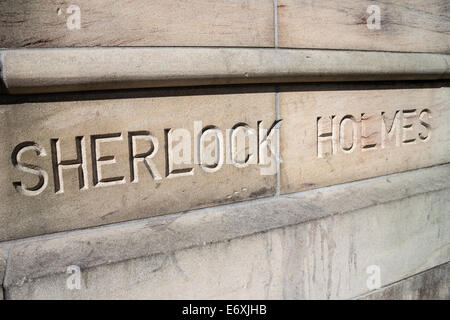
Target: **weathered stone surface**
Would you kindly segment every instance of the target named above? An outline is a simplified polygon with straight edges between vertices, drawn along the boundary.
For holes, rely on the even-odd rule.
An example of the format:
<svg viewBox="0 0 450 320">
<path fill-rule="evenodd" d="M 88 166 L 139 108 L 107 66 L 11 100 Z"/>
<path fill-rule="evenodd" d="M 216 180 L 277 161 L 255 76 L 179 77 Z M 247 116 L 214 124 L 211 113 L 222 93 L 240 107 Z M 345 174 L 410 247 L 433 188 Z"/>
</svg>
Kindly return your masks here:
<svg viewBox="0 0 450 320">
<path fill-rule="evenodd" d="M 450 263 L 445 263 L 445 264 L 438 266 L 391 285 L 369 294 L 361 299 L 370 300 L 401 300 L 450 300 Z"/>
<path fill-rule="evenodd" d="M 375 268 L 379 269 L 380 285 L 384 286 L 432 267 L 449 261 L 450 255 L 448 228 L 450 224 L 450 215 L 447 209 L 450 199 L 450 189 L 446 189 L 437 192 L 424 194 L 359 210 L 346 215 L 336 216 L 308 224 L 296 229 L 290 229 L 286 233 L 282 247 L 293 248 L 289 255 L 285 254 L 283 278 L 285 286 L 284 292 L 285 297 L 314 299 L 325 298 L 329 299 L 350 298 L 371 290 L 368 286 Z"/>
<path fill-rule="evenodd" d="M 334 90 L 324 90 L 318 86 L 316 90 L 306 91 L 301 87 L 287 87 L 281 90 L 279 101 L 280 118 L 285 120 L 280 128 L 281 170 L 281 193 L 287 193 L 413 169 L 449 162 L 450 156 L 450 87 L 432 88 L 389 89 L 380 85 L 358 85 L 352 90 L 343 86 Z"/>
<path fill-rule="evenodd" d="M 366 268 L 371 265 L 379 265 L 381 272 L 381 285 L 384 286 L 449 261 L 450 253 L 448 246 L 450 217 L 447 209 L 450 199 L 448 175 L 449 165 L 444 165 L 284 196 L 268 200 L 264 199 L 222 207 L 209 208 L 183 214 L 154 218 L 91 230 L 73 232 L 12 243 L 10 266 L 8 270 L 7 297 L 14 299 L 45 298 L 278 298 L 294 299 L 319 298 L 352 298 L 368 292 Z M 81 290 L 68 290 L 66 284 L 69 275 L 65 272 L 69 265 L 77 265 L 81 268 L 82 280 Z"/>
<path fill-rule="evenodd" d="M 383 1 L 359 0 L 331 0 L 324 2 L 309 0 L 277 0 L 278 22 L 278 44 L 282 47 L 372 50 L 421 52 L 435 52 L 450 53 L 450 36 L 447 32 L 450 28 L 450 6 L 447 0 L 426 1 L 422 0 Z M 378 20 L 376 9 L 374 5 L 379 7 L 379 29 L 375 24 Z"/>
<path fill-rule="evenodd" d="M 0 156 L 0 199 L 0 239 L 5 240 L 147 217 L 266 196 L 274 194 L 276 185 L 276 172 L 264 172 L 265 165 L 253 164 L 242 167 L 232 164 L 226 159 L 230 146 L 226 130 L 245 123 L 252 129 L 262 128 L 269 129 L 275 119 L 275 99 L 273 93 L 169 96 L 165 97 L 163 93 L 140 92 L 136 98 L 109 98 L 75 101 L 52 101 L 53 97 L 47 97 L 52 102 L 35 102 L 0 105 L 0 149 L 4 151 Z M 223 136 L 220 151 L 223 164 L 211 163 L 207 165 L 208 146 L 217 146 L 217 135 L 207 136 L 206 130 L 210 126 L 218 126 Z M 181 139 L 175 136 L 175 129 L 186 129 L 186 146 L 180 153 Z M 180 154 L 186 156 L 188 163 L 176 165 L 173 157 Z M 206 137 L 200 143 L 199 136 Z"/>
<path fill-rule="evenodd" d="M 281 196 L 276 198 L 269 198 L 198 210 L 194 212 L 168 215 L 97 228 L 92 230 L 75 231 L 61 236 L 43 236 L 48 238 L 41 241 L 25 240 L 26 245 L 16 247 L 15 254 L 14 272 L 10 274 L 10 279 L 31 278 L 43 277 L 50 274 L 64 272 L 66 266 L 78 261 L 86 268 L 108 263 L 179 250 L 215 242 L 220 242 L 256 233 L 306 222 L 383 203 L 395 201 L 416 195 L 440 190 L 450 187 L 450 164 L 360 181 L 347 184 Z M 41 248 L 51 248 L 53 255 L 39 254 Z M 411 187 L 404 188 L 405 184 Z"/>
<path fill-rule="evenodd" d="M 289 49 L 249 48 L 92 48 L 88 50 L 80 48 L 62 49 L 26 49 L 6 50 L 0 51 L 1 81 L 9 94 L 21 94 L 133 88 L 231 84 L 297 82 L 362 81 L 375 80 L 433 80 L 450 78 L 450 56 L 442 54 L 342 51 Z"/>
<path fill-rule="evenodd" d="M 4 297 L 3 296 L 3 283 L 5 275 L 7 259 L 7 250 L 3 248 L 0 247 L 0 299 L 1 301 Z"/>
<path fill-rule="evenodd" d="M 47 0 L 6 0 L 0 2 L 0 47 L 66 47 L 77 46 L 81 47 L 92 46 L 274 46 L 273 4 L 272 0 L 250 0 L 246 1 L 236 0 L 227 1 L 205 0 L 189 0 L 185 1 L 167 0 L 158 0 L 154 1 L 138 0 L 122 2 L 112 2 L 108 0 L 79 0 L 75 2 L 66 0 L 59 1 Z"/>
</svg>

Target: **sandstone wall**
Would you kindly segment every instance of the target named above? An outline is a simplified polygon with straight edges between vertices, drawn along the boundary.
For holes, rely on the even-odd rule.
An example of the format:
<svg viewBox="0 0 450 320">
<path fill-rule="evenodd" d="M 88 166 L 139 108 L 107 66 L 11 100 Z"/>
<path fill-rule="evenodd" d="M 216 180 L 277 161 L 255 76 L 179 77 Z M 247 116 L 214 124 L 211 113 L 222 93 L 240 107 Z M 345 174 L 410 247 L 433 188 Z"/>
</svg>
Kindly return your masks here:
<svg viewBox="0 0 450 320">
<path fill-rule="evenodd" d="M 449 299 L 450 223 L 450 4 L 446 1 L 409 1 L 384 2 L 363 0 L 325 1 L 293 0 L 77 1 L 0 0 L 0 275 L 1 299 Z"/>
</svg>

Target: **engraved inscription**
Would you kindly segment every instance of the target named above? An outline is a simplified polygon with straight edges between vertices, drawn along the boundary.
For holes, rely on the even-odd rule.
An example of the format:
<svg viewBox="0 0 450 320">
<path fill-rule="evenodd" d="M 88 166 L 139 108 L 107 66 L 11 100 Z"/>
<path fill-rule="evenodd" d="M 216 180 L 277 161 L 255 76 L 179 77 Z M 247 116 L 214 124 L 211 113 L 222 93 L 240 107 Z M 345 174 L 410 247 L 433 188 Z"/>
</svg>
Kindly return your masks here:
<svg viewBox="0 0 450 320">
<path fill-rule="evenodd" d="M 170 128 L 164 129 L 164 147 L 160 149 L 160 141 L 147 130 L 98 134 L 87 136 L 76 136 L 73 141 L 76 154 L 74 159 L 67 159 L 64 155 L 67 150 L 61 146 L 61 138 L 50 138 L 51 157 L 54 189 L 55 194 L 64 194 L 64 171 L 77 169 L 78 190 L 87 190 L 90 186 L 94 188 L 118 185 L 129 182 L 134 184 L 139 182 L 139 178 L 148 173 L 154 180 L 170 179 L 194 175 L 196 164 L 202 172 L 213 173 L 218 171 L 226 164 L 241 168 L 251 165 L 260 165 L 261 175 L 276 175 L 276 153 L 273 144 L 275 129 L 281 124 L 281 120 L 276 120 L 269 129 L 265 129 L 262 121 L 256 121 L 256 128 L 251 128 L 249 124 L 240 122 L 235 125 L 230 129 L 222 130 L 216 126 L 210 125 L 203 126 L 202 121 L 194 121 L 193 136 L 189 130 L 182 128 Z M 11 158 L 13 166 L 20 171 L 37 176 L 39 180 L 34 186 L 26 186 L 20 181 L 12 182 L 15 189 L 21 194 L 29 196 L 36 196 L 43 192 L 48 184 L 48 173 L 38 166 L 21 162 L 21 157 L 24 152 L 34 151 L 38 157 L 47 157 L 46 150 L 36 142 L 28 141 L 17 144 L 12 153 Z M 114 152 L 109 151 L 108 146 L 118 143 L 127 139 L 129 176 L 113 174 L 117 158 Z M 165 168 L 158 168 L 154 159 L 159 153 L 164 153 Z M 90 168 L 87 159 L 87 150 L 90 150 Z M 64 143 L 70 143 L 69 139 L 64 138 Z M 90 149 L 85 145 L 88 140 Z M 91 174 L 91 182 L 88 175 Z"/>
<path fill-rule="evenodd" d="M 125 183 L 125 176 L 103 178 L 101 167 L 105 165 L 113 164 L 117 163 L 114 155 L 107 155 L 101 156 L 100 153 L 101 153 L 100 148 L 101 143 L 120 141 L 123 139 L 121 133 L 114 133 L 110 134 L 96 135 L 91 136 L 91 151 L 92 161 L 93 183 L 94 187 L 99 187 L 112 185 Z"/>
<path fill-rule="evenodd" d="M 139 181 L 138 166 L 139 163 L 144 163 L 147 169 L 154 180 L 161 180 L 162 178 L 156 166 L 151 159 L 155 156 L 158 151 L 159 147 L 158 140 L 147 131 L 138 131 L 134 132 L 128 132 L 129 154 L 130 178 L 130 183 L 136 183 Z M 138 140 L 147 141 L 150 145 L 148 152 L 137 154 L 137 144 Z"/>
<path fill-rule="evenodd" d="M 430 109 L 403 109 L 390 114 L 383 112 L 379 114 L 371 114 L 361 113 L 358 118 L 350 114 L 340 117 L 336 115 L 326 116 L 319 116 L 316 118 L 317 126 L 317 157 L 322 158 L 339 153 L 352 153 L 356 150 L 367 151 L 372 150 L 383 149 L 389 147 L 398 147 L 411 144 L 415 144 L 419 141 L 426 142 L 430 139 L 431 133 L 431 123 L 432 115 Z"/>
<path fill-rule="evenodd" d="M 358 130 L 357 125 L 355 118 L 351 115 L 345 115 L 340 122 L 339 131 L 339 141 L 340 147 L 342 152 L 347 153 L 351 153 L 356 146 Z"/>
<path fill-rule="evenodd" d="M 189 131 L 185 129 L 179 128 L 177 129 L 166 129 L 165 132 L 166 160 L 166 178 L 173 178 L 179 176 L 189 176 L 194 174 L 194 168 L 190 166 L 191 167 L 179 168 L 175 169 L 174 166 L 177 165 L 191 165 L 191 135 Z"/>
<path fill-rule="evenodd" d="M 62 160 L 60 141 L 60 139 L 51 139 L 52 164 L 53 168 L 54 183 L 55 193 L 64 193 L 63 169 L 72 169 L 76 168 L 78 170 L 79 188 L 80 190 L 89 188 L 86 183 L 87 179 L 87 166 L 85 146 L 84 137 L 76 137 L 75 140 L 76 145 L 77 159 L 71 160 Z"/>
<path fill-rule="evenodd" d="M 47 155 L 45 149 L 36 143 L 31 141 L 27 141 L 19 144 L 15 147 L 12 153 L 11 158 L 13 166 L 19 170 L 33 175 L 37 175 L 39 179 L 38 183 L 32 187 L 27 187 L 22 184 L 22 182 L 18 181 L 13 182 L 13 185 L 18 193 L 25 195 L 30 196 L 35 196 L 40 194 L 47 187 L 48 183 L 48 176 L 47 172 L 36 166 L 28 164 L 21 162 L 21 155 L 28 151 L 34 151 L 38 157 L 44 157 Z"/>
</svg>

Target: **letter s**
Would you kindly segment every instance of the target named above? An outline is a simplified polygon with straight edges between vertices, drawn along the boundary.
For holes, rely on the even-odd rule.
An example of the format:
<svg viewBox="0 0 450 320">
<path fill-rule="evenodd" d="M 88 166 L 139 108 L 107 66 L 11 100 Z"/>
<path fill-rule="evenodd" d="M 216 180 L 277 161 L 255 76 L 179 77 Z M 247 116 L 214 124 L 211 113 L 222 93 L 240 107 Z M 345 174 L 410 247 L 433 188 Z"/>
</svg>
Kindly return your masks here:
<svg viewBox="0 0 450 320">
<path fill-rule="evenodd" d="M 22 182 L 18 181 L 13 182 L 13 186 L 15 187 L 16 191 L 24 195 L 29 196 L 34 196 L 38 195 L 45 190 L 48 184 L 48 175 L 46 171 L 37 166 L 21 162 L 20 159 L 23 153 L 27 151 L 34 151 L 38 156 L 42 157 L 47 155 L 45 149 L 36 143 L 31 141 L 27 141 L 19 144 L 15 147 L 12 153 L 11 157 L 12 163 L 15 167 L 21 171 L 35 175 L 39 176 L 39 181 L 35 186 L 31 187 L 22 186 Z"/>
<path fill-rule="evenodd" d="M 432 112 L 428 109 L 425 109 L 420 112 L 419 117 L 420 124 L 424 127 L 426 132 L 425 133 L 421 132 L 419 134 L 419 138 L 423 141 L 425 142 L 430 139 L 431 131 L 431 127 L 430 123 L 428 123 L 431 118 L 432 118 L 431 113 Z M 424 115 L 427 119 L 425 120 L 428 122 L 425 122 L 424 117 Z"/>
</svg>

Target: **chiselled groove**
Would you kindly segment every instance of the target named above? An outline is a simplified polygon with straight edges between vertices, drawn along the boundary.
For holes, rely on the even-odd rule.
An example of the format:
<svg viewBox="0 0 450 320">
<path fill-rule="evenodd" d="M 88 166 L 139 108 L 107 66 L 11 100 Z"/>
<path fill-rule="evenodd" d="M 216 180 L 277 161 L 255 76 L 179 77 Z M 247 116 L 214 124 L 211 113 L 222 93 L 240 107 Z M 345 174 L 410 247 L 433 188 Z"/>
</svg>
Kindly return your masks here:
<svg viewBox="0 0 450 320">
<path fill-rule="evenodd" d="M 129 156 L 130 176 L 131 183 L 138 182 L 137 171 L 136 162 L 135 164 L 136 159 L 141 159 L 145 164 L 148 170 L 152 172 L 147 163 L 146 160 L 147 157 L 151 157 L 156 150 L 155 144 L 152 139 L 151 143 L 150 148 L 147 152 L 135 154 L 135 138 L 142 137 L 153 139 L 150 133 L 151 132 L 143 130 L 145 131 L 137 131 L 128 133 Z"/>
<path fill-rule="evenodd" d="M 29 187 L 24 187 L 20 181 L 14 181 L 13 184 L 14 188 L 20 193 L 26 195 L 35 196 L 39 194 L 41 189 L 45 188 L 47 184 L 48 178 L 47 174 L 43 171 L 38 166 L 31 164 L 25 164 L 20 161 L 20 155 L 26 150 L 33 151 L 39 156 L 45 156 L 45 149 L 41 148 L 36 142 L 32 141 L 26 141 L 17 145 L 14 149 L 11 155 L 11 160 L 14 167 L 19 169 L 25 172 L 34 173 L 38 175 L 38 182 L 35 186 Z"/>
<path fill-rule="evenodd" d="M 51 139 L 52 168 L 53 168 L 54 181 L 55 193 L 60 193 L 64 192 L 64 189 L 62 181 L 62 170 L 65 168 L 71 169 L 72 168 L 76 168 L 78 172 L 79 186 L 80 190 L 86 188 L 86 163 L 85 156 L 84 137 L 80 136 L 75 137 L 76 149 L 77 156 L 76 159 L 68 160 L 62 160 L 60 143 L 60 139 Z"/>
<path fill-rule="evenodd" d="M 165 145 L 165 174 L 166 178 L 172 177 L 175 175 L 187 175 L 193 173 L 193 169 L 192 167 L 186 168 L 171 169 L 172 162 L 170 158 L 171 151 L 170 148 L 170 141 L 169 143 L 170 138 L 169 136 L 172 130 L 173 129 L 165 129 L 164 131 Z"/>
<path fill-rule="evenodd" d="M 332 135 L 332 133 L 330 132 L 326 133 L 324 133 L 317 136 L 321 137 L 331 137 Z"/>
<path fill-rule="evenodd" d="M 370 149 L 376 147 L 377 144 L 375 143 L 373 144 L 368 144 L 361 147 L 364 149 Z"/>
<path fill-rule="evenodd" d="M 115 163 L 115 156 L 111 155 L 101 156 L 97 155 L 100 153 L 99 149 L 99 145 L 100 141 L 108 140 L 113 141 L 122 139 L 122 133 L 111 133 L 107 134 L 93 135 L 91 137 L 91 153 L 93 168 L 93 186 L 102 186 L 108 183 L 122 183 L 126 180 L 124 176 L 111 177 L 105 178 L 100 176 L 99 162 Z"/>
</svg>

